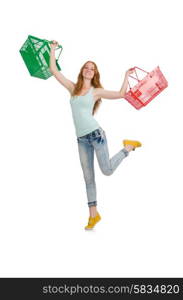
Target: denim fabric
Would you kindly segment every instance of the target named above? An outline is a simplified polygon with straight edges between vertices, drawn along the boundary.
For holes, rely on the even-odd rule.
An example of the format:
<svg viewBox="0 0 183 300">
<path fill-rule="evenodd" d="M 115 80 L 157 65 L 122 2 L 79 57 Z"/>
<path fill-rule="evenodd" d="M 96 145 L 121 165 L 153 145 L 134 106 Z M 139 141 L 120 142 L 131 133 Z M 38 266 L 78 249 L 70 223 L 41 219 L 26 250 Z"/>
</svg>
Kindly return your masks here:
<svg viewBox="0 0 183 300">
<path fill-rule="evenodd" d="M 96 189 L 95 175 L 94 168 L 94 151 L 95 149 L 96 156 L 101 170 L 103 174 L 108 176 L 112 174 L 122 161 L 125 157 L 129 155 L 129 152 L 124 148 L 117 153 L 110 159 L 109 154 L 107 140 L 105 132 L 100 126 L 99 128 L 95 130 L 88 134 L 81 137 L 77 137 L 79 156 L 85 182 L 86 186 L 86 190 L 88 202 L 88 206 L 97 205 L 97 201 L 96 196 L 97 196 Z"/>
</svg>

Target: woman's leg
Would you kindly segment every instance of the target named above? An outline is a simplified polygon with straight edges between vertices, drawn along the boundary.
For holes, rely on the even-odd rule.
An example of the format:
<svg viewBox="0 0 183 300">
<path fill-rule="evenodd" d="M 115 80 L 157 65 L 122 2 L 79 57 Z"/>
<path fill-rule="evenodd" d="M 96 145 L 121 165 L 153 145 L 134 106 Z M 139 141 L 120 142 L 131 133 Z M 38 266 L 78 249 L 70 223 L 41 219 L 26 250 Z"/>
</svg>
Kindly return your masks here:
<svg viewBox="0 0 183 300">
<path fill-rule="evenodd" d="M 89 206 L 89 213 L 90 217 L 95 217 L 97 213 L 97 206 L 95 205 L 91 205 L 93 206 Z"/>
<path fill-rule="evenodd" d="M 96 207 L 97 203 L 96 196 L 97 195 L 96 188 L 95 178 L 94 167 L 94 150 L 93 145 L 90 144 L 86 142 L 78 141 L 78 146 L 79 156 L 85 182 L 86 188 L 87 197 L 88 201 L 88 205 L 90 209 L 90 215 L 92 216 L 96 214 Z"/>
<path fill-rule="evenodd" d="M 100 168 L 104 175 L 111 175 L 116 169 L 125 157 L 129 155 L 129 151 L 132 150 L 133 147 L 126 147 L 121 150 L 117 153 L 110 159 L 109 156 L 108 145 L 106 135 L 104 131 L 103 130 L 103 134 L 102 138 L 101 138 L 94 140 L 92 144 L 93 144 L 96 154 L 97 158 Z"/>
</svg>

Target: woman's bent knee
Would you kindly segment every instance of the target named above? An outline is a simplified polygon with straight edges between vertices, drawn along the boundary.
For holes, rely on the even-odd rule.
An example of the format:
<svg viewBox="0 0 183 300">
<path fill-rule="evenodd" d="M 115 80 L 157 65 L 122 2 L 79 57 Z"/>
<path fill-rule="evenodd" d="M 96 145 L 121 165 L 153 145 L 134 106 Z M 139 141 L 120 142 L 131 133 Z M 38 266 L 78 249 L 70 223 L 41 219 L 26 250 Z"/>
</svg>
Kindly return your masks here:
<svg viewBox="0 0 183 300">
<path fill-rule="evenodd" d="M 113 170 L 111 169 L 106 169 L 104 170 L 103 168 L 102 172 L 104 175 L 109 176 L 113 174 Z"/>
</svg>

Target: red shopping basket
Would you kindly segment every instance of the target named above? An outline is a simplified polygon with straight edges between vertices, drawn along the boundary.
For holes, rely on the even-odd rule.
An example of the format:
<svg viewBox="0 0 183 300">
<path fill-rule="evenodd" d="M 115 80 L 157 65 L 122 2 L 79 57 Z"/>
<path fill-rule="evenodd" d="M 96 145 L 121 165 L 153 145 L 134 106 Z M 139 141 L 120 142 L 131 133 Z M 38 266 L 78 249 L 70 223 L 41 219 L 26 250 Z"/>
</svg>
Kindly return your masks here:
<svg viewBox="0 0 183 300">
<path fill-rule="evenodd" d="M 138 82 L 132 89 L 129 82 L 128 80 L 129 87 L 129 89 L 126 93 L 124 97 L 127 101 L 137 109 L 139 109 L 145 106 L 160 93 L 168 86 L 168 83 L 161 71 L 158 65 L 153 71 L 149 72 L 143 70 L 137 67 L 134 67 L 134 71 L 136 75 L 136 78 L 130 75 L 128 76 L 138 81 Z M 146 73 L 148 74 L 141 80 L 140 81 L 137 75 L 136 69 L 138 69 Z"/>
</svg>

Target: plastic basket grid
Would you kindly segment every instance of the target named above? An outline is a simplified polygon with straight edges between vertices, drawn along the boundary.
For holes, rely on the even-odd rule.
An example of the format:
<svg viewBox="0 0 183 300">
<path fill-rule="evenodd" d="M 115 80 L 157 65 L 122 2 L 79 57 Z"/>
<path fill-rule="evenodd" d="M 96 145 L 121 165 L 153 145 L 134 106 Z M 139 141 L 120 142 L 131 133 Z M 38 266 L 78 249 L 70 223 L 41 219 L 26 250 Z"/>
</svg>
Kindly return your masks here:
<svg viewBox="0 0 183 300">
<path fill-rule="evenodd" d="M 20 53 L 24 61 L 31 76 L 34 76 L 42 79 L 46 79 L 52 76 L 52 74 L 49 69 L 50 51 L 49 41 L 45 40 L 42 40 L 33 36 L 29 35 L 27 39 L 23 45 L 20 50 Z M 58 70 L 62 70 L 61 69 L 56 59 L 56 63 Z M 60 46 L 60 47 L 62 51 L 62 47 Z"/>
<path fill-rule="evenodd" d="M 152 100 L 168 86 L 168 83 L 161 71 L 158 65 L 154 70 L 148 73 L 142 80 L 138 80 L 139 82 L 125 94 L 124 98 L 132 105 L 137 109 L 141 109 L 140 108 L 145 106 Z M 129 76 L 133 78 L 135 77 Z"/>
</svg>

